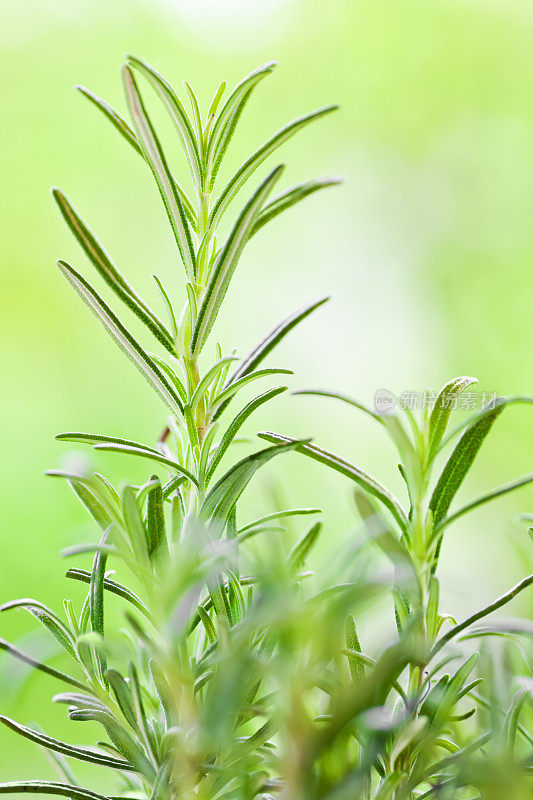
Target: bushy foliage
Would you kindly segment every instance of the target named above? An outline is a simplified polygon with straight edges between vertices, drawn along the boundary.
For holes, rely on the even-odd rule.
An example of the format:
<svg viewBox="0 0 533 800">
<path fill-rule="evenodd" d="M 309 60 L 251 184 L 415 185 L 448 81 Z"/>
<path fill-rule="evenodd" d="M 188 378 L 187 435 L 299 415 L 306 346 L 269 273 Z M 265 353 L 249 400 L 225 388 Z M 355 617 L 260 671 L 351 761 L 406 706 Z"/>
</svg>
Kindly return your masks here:
<svg viewBox="0 0 533 800">
<path fill-rule="evenodd" d="M 257 796 L 309 800 L 440 798 L 529 798 L 532 792 L 533 738 L 531 731 L 531 624 L 490 620 L 491 614 L 533 583 L 533 575 L 468 619 L 456 620 L 443 612 L 439 598 L 438 559 L 448 525 L 480 506 L 533 480 L 529 474 L 455 509 L 455 497 L 498 416 L 512 403 L 532 401 L 525 397 L 498 398 L 449 429 L 454 403 L 475 379 L 464 376 L 450 381 L 417 420 L 411 412 L 381 414 L 344 395 L 317 389 L 305 392 L 350 404 L 380 426 L 396 447 L 407 500 L 406 504 L 366 471 L 309 441 L 271 432 L 259 434 L 269 444 L 235 462 L 230 455 L 243 425 L 254 412 L 287 390 L 285 385 L 270 387 L 234 411 L 242 388 L 287 371 L 260 366 L 285 336 L 325 301 L 308 304 L 277 325 L 243 359 L 217 345 L 211 363 L 205 355 L 217 316 L 246 243 L 266 224 L 312 193 L 339 182 L 329 178 L 305 182 L 270 198 L 284 167 L 275 167 L 248 198 L 224 241 L 220 241 L 220 220 L 258 167 L 288 138 L 335 109 L 329 106 L 294 120 L 252 153 L 215 198 L 217 176 L 239 119 L 253 91 L 275 66 L 270 63 L 252 72 L 224 98 L 226 86 L 221 83 L 205 117 L 188 83 L 189 114 L 171 85 L 146 63 L 129 56 L 122 71 L 131 125 L 100 98 L 80 86 L 80 91 L 102 112 L 153 173 L 185 273 L 185 305 L 178 315 L 171 291 L 155 276 L 166 318 L 155 312 L 130 285 L 61 190 L 52 193 L 68 226 L 104 282 L 155 339 L 157 355 L 140 343 L 91 284 L 67 262 L 58 262 L 63 275 L 158 395 L 169 415 L 157 442 L 146 444 L 115 436 L 70 431 L 56 438 L 151 462 L 144 484 L 115 486 L 102 474 L 49 473 L 66 480 L 92 518 L 98 535 L 93 544 L 73 546 L 67 555 L 90 559 L 88 568 L 72 567 L 66 577 L 87 587 L 82 605 L 65 599 L 62 615 L 31 598 L 4 603 L 2 610 L 25 609 L 43 625 L 72 663 L 68 672 L 37 661 L 2 639 L 0 648 L 64 685 L 53 701 L 66 704 L 72 722 L 99 722 L 103 739 L 93 747 L 71 745 L 3 716 L 0 722 L 50 752 L 61 780 L 0 783 L 0 792 L 61 795 L 77 800 L 103 800 L 103 796 L 80 786 L 75 774 L 76 759 L 113 774 L 108 796 L 150 799 L 251 800 Z M 322 529 L 320 508 L 284 508 L 244 523 L 238 513 L 241 495 L 259 469 L 290 451 L 310 458 L 353 482 L 355 503 L 363 531 L 330 549 L 328 562 L 312 573 L 306 563 Z M 136 83 L 139 77 L 149 84 L 172 118 L 190 171 L 194 199 L 172 173 Z M 396 630 L 371 656 L 358 635 L 357 622 L 380 596 L 390 595 Z"/>
</svg>

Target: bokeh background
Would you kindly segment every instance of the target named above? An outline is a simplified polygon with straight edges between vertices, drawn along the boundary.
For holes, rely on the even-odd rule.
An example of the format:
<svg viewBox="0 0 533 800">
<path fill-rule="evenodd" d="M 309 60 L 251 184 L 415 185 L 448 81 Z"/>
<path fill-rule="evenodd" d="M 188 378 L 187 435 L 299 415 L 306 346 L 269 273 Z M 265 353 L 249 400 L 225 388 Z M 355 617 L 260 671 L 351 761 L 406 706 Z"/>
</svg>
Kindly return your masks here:
<svg viewBox="0 0 533 800">
<path fill-rule="evenodd" d="M 75 590 L 64 580 L 65 564 L 57 554 L 64 545 L 91 537 L 87 520 L 64 484 L 43 477 L 43 470 L 79 458 L 52 440 L 53 433 L 71 429 L 102 431 L 150 442 L 162 426 L 162 410 L 138 375 L 58 275 L 54 259 L 62 257 L 92 274 L 50 200 L 49 187 L 56 183 L 69 195 L 132 282 L 156 301 L 150 275 L 157 270 L 177 299 L 183 296 L 183 278 L 151 175 L 110 126 L 72 88 L 81 82 L 123 110 L 119 65 L 125 53 L 134 52 L 157 66 L 175 85 L 188 78 L 205 104 L 222 77 L 233 82 L 264 61 L 278 59 L 280 67 L 257 91 L 231 147 L 230 168 L 288 120 L 316 106 L 339 101 L 342 110 L 299 135 L 277 157 L 288 163 L 287 183 L 322 174 L 345 175 L 346 185 L 310 199 L 258 235 L 243 258 L 220 320 L 219 336 L 228 349 L 237 343 L 243 353 L 273 324 L 302 304 L 327 293 L 332 301 L 286 340 L 272 364 L 296 369 L 291 385 L 339 388 L 371 404 L 376 389 L 417 393 L 462 373 L 476 375 L 487 392 L 533 394 L 533 94 L 533 4 L 525 0 L 139 0 L 2 0 L 0 32 L 1 203 L 0 270 L 1 368 L 0 599 L 31 595 L 59 607 L 58 599 Z M 511 584 L 533 566 L 524 524 L 517 521 L 518 512 L 533 511 L 533 490 L 526 489 L 450 528 L 443 552 L 442 583 L 448 609 L 461 617 Z M 287 397 L 254 419 L 254 425 L 309 436 L 354 460 L 400 491 L 393 451 L 367 420 L 329 400 Z M 324 505 L 329 515 L 322 557 L 357 525 L 347 484 L 293 455 L 248 493 L 247 507 L 268 506 L 270 494 L 283 494 L 293 503 Z M 518 406 L 503 414 L 462 491 L 463 498 L 533 469 L 533 409 Z M 0 659 L 0 712 L 43 724 L 51 734 L 83 739 L 83 730 L 65 732 L 64 709 L 48 703 L 55 686 L 6 659 Z M 52 777 L 44 755 L 31 745 L 0 729 L 0 778 Z M 29 650 L 50 647 L 21 613 L 0 617 L 0 636 L 20 640 Z M 143 478 L 143 468 L 112 454 L 91 462 L 115 477 Z M 511 608 L 513 614 L 532 614 L 532 594 Z M 156 111 L 169 149 L 173 135 L 164 117 Z"/>
</svg>

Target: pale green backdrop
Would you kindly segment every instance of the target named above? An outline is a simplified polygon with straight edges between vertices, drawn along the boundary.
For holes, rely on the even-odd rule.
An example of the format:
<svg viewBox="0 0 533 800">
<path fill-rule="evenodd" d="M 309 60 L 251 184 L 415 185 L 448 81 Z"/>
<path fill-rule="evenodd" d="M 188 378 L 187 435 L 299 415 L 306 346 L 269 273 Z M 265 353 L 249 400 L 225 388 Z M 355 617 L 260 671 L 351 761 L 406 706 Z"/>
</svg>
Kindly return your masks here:
<svg viewBox="0 0 533 800">
<path fill-rule="evenodd" d="M 319 174 L 344 174 L 346 185 L 313 198 L 257 237 L 242 261 L 220 322 L 224 344 L 246 350 L 263 332 L 296 307 L 328 292 L 333 300 L 283 345 L 273 365 L 295 367 L 293 387 L 317 385 L 345 390 L 370 403 L 378 387 L 400 392 L 437 388 L 454 374 L 476 374 L 487 391 L 533 393 L 533 5 L 527 0 L 156 0 L 70 0 L 3 0 L 0 27 L 1 209 L 1 482 L 0 597 L 36 596 L 52 604 L 70 590 L 57 550 L 91 535 L 86 519 L 63 484 L 41 477 L 46 467 L 58 466 L 66 451 L 51 439 L 56 431 L 72 429 L 96 430 L 151 441 L 162 425 L 162 411 L 137 374 L 62 281 L 53 263 L 61 256 L 89 272 L 85 260 L 61 222 L 48 193 L 54 183 L 67 192 L 134 283 L 156 298 L 149 275 L 158 270 L 177 297 L 183 294 L 182 274 L 151 177 L 127 145 L 72 88 L 82 82 L 123 109 L 119 69 L 123 55 L 131 51 L 154 63 L 177 85 L 188 78 L 206 103 L 221 77 L 234 81 L 262 62 L 277 59 L 281 66 L 258 90 L 232 146 L 232 166 L 287 120 L 314 107 L 338 101 L 343 109 L 287 145 L 278 157 L 289 163 L 287 183 Z M 527 489 L 451 528 L 443 553 L 443 589 L 450 611 L 462 614 L 503 590 L 533 565 L 526 533 L 516 514 L 533 510 L 533 490 Z M 256 425 L 314 437 L 398 486 L 396 467 L 390 446 L 356 413 L 316 399 L 287 398 L 255 419 Z M 500 419 L 463 496 L 533 469 L 533 410 L 515 407 Z M 284 491 L 294 503 L 323 504 L 330 514 L 325 538 L 333 542 L 356 526 L 347 484 L 292 455 L 283 464 Z M 0 712 L 43 724 L 50 733 L 82 740 L 88 729 L 65 730 L 63 707 L 51 707 L 47 698 L 56 687 L 3 658 L 0 665 Z M 53 776 L 37 748 L 0 730 L 0 779 Z M 37 646 L 24 615 L 0 617 L 0 636 L 23 639 L 29 649 Z M 132 464 L 109 455 L 94 462 L 119 479 Z M 268 503 L 266 481 L 246 501 Z M 531 594 L 510 611 L 531 613 Z M 159 113 L 168 145 L 173 133 Z"/>
</svg>

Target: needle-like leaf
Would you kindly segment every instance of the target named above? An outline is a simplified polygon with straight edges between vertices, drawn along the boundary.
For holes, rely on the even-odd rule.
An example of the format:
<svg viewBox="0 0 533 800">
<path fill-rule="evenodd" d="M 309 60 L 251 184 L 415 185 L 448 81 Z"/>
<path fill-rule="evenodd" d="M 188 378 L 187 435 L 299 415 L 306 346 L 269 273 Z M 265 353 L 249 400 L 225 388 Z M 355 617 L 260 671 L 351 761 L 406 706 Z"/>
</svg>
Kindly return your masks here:
<svg viewBox="0 0 533 800">
<path fill-rule="evenodd" d="M 470 511 L 497 498 L 533 482 L 533 473 L 528 474 L 496 488 L 487 493 L 476 498 L 472 501 L 445 518 L 437 525 L 433 527 L 433 532 L 436 533 Z"/>
<path fill-rule="evenodd" d="M 128 601 L 138 610 L 153 624 L 153 617 L 150 612 L 142 601 L 133 591 L 121 584 L 105 576 L 103 583 L 104 589 Z M 83 582 L 90 585 L 91 572 L 77 568 L 70 568 L 66 574 L 66 577 Z"/>
<path fill-rule="evenodd" d="M 35 600 L 28 598 L 24 598 L 5 603 L 0 606 L 0 613 L 13 609 L 21 608 L 26 610 L 42 624 L 71 656 L 75 657 L 74 643 L 72 635 L 67 627 L 57 615 L 43 604 Z"/>
<path fill-rule="evenodd" d="M 289 123 L 268 140 L 245 161 L 228 183 L 217 200 L 210 215 L 209 222 L 210 227 L 216 227 L 231 201 L 257 168 L 280 146 L 286 141 L 311 122 L 324 116 L 336 110 L 339 106 L 329 106 L 309 113 Z"/>
<path fill-rule="evenodd" d="M 72 686 L 82 690 L 86 690 L 87 686 L 75 678 L 68 675 L 35 659 L 22 651 L 14 645 L 1 638 L 0 639 L 0 649 L 8 653 L 20 661 L 27 664 L 33 668 Z"/>
<path fill-rule="evenodd" d="M 118 770 L 133 771 L 134 767 L 128 762 L 122 759 L 117 759 L 87 748 L 70 745 L 45 735 L 26 726 L 20 724 L 9 718 L 4 716 L 0 716 L 0 722 L 13 731 L 35 743 L 40 745 L 45 748 L 79 760 Z"/>
<path fill-rule="evenodd" d="M 181 415 L 183 410 L 183 405 L 176 391 L 154 362 L 126 329 L 110 309 L 83 277 L 64 261 L 59 261 L 58 265 L 63 275 L 81 298 L 95 314 L 109 334 L 124 353 L 128 357 L 174 414 Z"/>
<path fill-rule="evenodd" d="M 207 471 L 206 481 L 208 484 L 217 467 L 240 429 L 248 417 L 263 404 L 269 401 L 278 395 L 286 391 L 288 387 L 283 386 L 275 388 L 264 393 L 255 398 L 246 405 L 236 416 L 232 421 L 226 430 L 212 458 Z"/>
<path fill-rule="evenodd" d="M 60 190 L 54 187 L 52 193 L 64 218 L 73 234 L 96 269 L 101 276 L 115 293 L 125 304 L 146 326 L 156 338 L 171 354 L 175 354 L 174 342 L 171 335 L 157 317 L 133 289 L 109 258 L 102 247 L 65 196 Z"/>
<path fill-rule="evenodd" d="M 250 199 L 239 216 L 213 268 L 194 330 L 191 348 L 192 357 L 197 357 L 202 349 L 214 323 L 243 249 L 263 205 L 282 173 L 283 167 L 278 165 L 261 184 Z"/>
<path fill-rule="evenodd" d="M 277 325 L 270 331 L 266 335 L 252 351 L 245 357 L 240 365 L 228 379 L 224 387 L 226 387 L 235 382 L 245 375 L 253 371 L 282 340 L 288 333 L 315 310 L 327 302 L 329 298 L 325 297 L 301 308 L 296 311 Z"/>
<path fill-rule="evenodd" d="M 198 146 L 190 120 L 177 94 L 167 81 L 154 68 L 135 56 L 129 55 L 127 59 L 127 63 L 141 73 L 154 89 L 166 108 L 179 134 L 187 156 L 190 169 L 198 189 L 201 187 L 202 167 Z"/>
<path fill-rule="evenodd" d="M 0 794 L 20 794 L 24 793 L 37 794 L 42 794 L 67 797 L 71 800 L 109 800 L 108 797 L 80 787 L 56 782 L 42 781 L 21 781 L 17 782 L 0 783 Z"/>
<path fill-rule="evenodd" d="M 268 441 L 279 444 L 292 444 L 295 450 L 334 469 L 352 480 L 378 499 L 390 512 L 404 533 L 408 531 L 409 525 L 406 513 L 398 499 L 378 481 L 370 475 L 354 465 L 329 452 L 310 444 L 302 443 L 291 437 L 271 432 L 260 432 L 259 437 Z"/>
<path fill-rule="evenodd" d="M 174 460 L 163 455 L 146 448 L 138 446 L 129 446 L 118 444 L 111 444 L 101 443 L 95 445 L 95 449 L 110 452 L 120 453 L 133 455 L 155 461 L 184 476 L 197 486 L 199 481 L 191 472 Z"/>
<path fill-rule="evenodd" d="M 431 659 L 450 641 L 457 637 L 461 632 L 472 625 L 479 620 L 492 613 L 505 605 L 525 589 L 533 584 L 533 573 L 521 581 L 506 593 L 498 598 L 492 603 L 483 609 L 477 612 L 462 622 L 452 628 L 437 641 L 431 653 Z"/>
<path fill-rule="evenodd" d="M 232 124 L 235 117 L 240 115 L 249 96 L 254 87 L 265 77 L 271 73 L 276 66 L 276 62 L 268 62 L 253 71 L 240 81 L 229 95 L 221 109 L 215 121 L 208 141 L 207 150 L 208 169 L 210 170 L 212 162 L 220 152 L 223 146 L 226 150 L 231 138 L 228 129 L 235 128 L 236 123 Z M 220 97 L 221 84 L 210 109 L 209 116 L 215 113 Z M 215 177 L 211 176 L 210 188 L 212 189 Z"/>
<path fill-rule="evenodd" d="M 287 190 L 266 204 L 259 216 L 252 231 L 252 236 L 256 234 L 263 226 L 274 219 L 288 209 L 316 192 L 328 187 L 341 184 L 343 179 L 337 178 L 323 178 L 321 179 L 311 180 L 293 187 Z"/>
<path fill-rule="evenodd" d="M 449 418 L 459 395 L 469 386 L 477 382 L 476 378 L 466 376 L 453 379 L 446 384 L 438 395 L 429 420 L 428 437 L 428 461 L 431 463 L 435 455 L 445 433 Z"/>
<path fill-rule="evenodd" d="M 211 409 L 215 411 L 222 408 L 225 409 L 230 401 L 239 391 L 250 383 L 258 379 L 272 375 L 287 374 L 292 374 L 292 371 L 284 369 L 262 369 L 248 374 L 233 382 L 219 393 L 211 402 Z M 214 420 L 220 416 L 221 412 L 214 414 Z"/>
<path fill-rule="evenodd" d="M 225 520 L 227 516 L 246 487 L 257 470 L 274 457 L 291 450 L 302 444 L 301 440 L 293 440 L 289 442 L 259 451 L 243 459 L 230 469 L 217 483 L 207 495 L 200 509 L 200 517 L 208 520 L 213 519 Z"/>
<path fill-rule="evenodd" d="M 473 425 L 466 429 L 449 458 L 438 480 L 430 500 L 429 507 L 433 514 L 434 525 L 438 526 L 447 513 L 452 501 L 466 476 L 494 422 L 504 409 L 504 405 L 496 405 Z"/>
<path fill-rule="evenodd" d="M 142 146 L 145 158 L 151 169 L 163 200 L 174 236 L 189 279 L 193 281 L 195 273 L 195 255 L 189 225 L 181 198 L 169 169 L 165 156 L 154 129 L 147 114 L 131 70 L 126 66 L 123 71 L 126 95 L 130 112 L 137 130 L 138 139 Z"/>
</svg>

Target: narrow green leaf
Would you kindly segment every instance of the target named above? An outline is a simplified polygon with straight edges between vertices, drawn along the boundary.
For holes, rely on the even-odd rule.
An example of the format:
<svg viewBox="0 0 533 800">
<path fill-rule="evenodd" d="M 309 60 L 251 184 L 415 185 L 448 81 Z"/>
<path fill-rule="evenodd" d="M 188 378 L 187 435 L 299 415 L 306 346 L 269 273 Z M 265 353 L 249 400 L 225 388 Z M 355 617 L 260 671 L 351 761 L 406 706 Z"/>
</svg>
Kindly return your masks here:
<svg viewBox="0 0 533 800">
<path fill-rule="evenodd" d="M 24 598 L 5 603 L 0 606 L 0 613 L 10 610 L 20 608 L 26 610 L 44 626 L 67 652 L 73 657 L 75 657 L 74 642 L 73 638 L 68 628 L 57 615 L 43 604 L 38 601 L 28 598 Z"/>
<path fill-rule="evenodd" d="M 66 223 L 93 265 L 101 276 L 115 293 L 125 304 L 146 326 L 160 343 L 171 353 L 175 353 L 174 343 L 171 335 L 157 317 L 138 295 L 115 266 L 98 241 L 88 228 L 64 194 L 58 188 L 52 187 L 52 194 Z"/>
<path fill-rule="evenodd" d="M 212 101 L 209 107 L 207 115 L 207 121 L 216 114 L 221 99 L 225 91 L 227 83 L 224 79 L 219 85 L 216 91 Z"/>
<path fill-rule="evenodd" d="M 0 638 L 0 649 L 8 653 L 22 662 L 25 663 L 33 668 L 70 685 L 74 686 L 82 690 L 87 690 L 87 685 L 68 675 L 33 658 L 2 638 Z"/>
<path fill-rule="evenodd" d="M 228 124 L 228 121 L 242 102 L 243 97 L 247 96 L 250 90 L 261 80 L 273 71 L 277 62 L 268 62 L 250 73 L 236 85 L 226 100 L 216 120 L 209 138 L 207 150 L 208 162 L 208 169 L 209 171 L 216 149 L 220 147 L 220 141 Z M 209 117 L 216 113 L 216 109 L 219 103 L 221 94 L 221 87 L 226 85 L 225 82 L 219 88 L 210 109 Z"/>
<path fill-rule="evenodd" d="M 194 411 L 212 383 L 216 380 L 226 365 L 233 361 L 237 360 L 235 356 L 227 356 L 220 359 L 210 368 L 199 382 L 197 387 L 190 401 L 191 409 Z"/>
<path fill-rule="evenodd" d="M 133 55 L 127 55 L 127 64 L 141 73 L 150 84 L 165 106 L 180 136 L 187 158 L 190 170 L 196 184 L 197 189 L 201 188 L 202 168 L 200 155 L 192 126 L 188 116 L 176 92 L 166 80 L 152 67 Z"/>
<path fill-rule="evenodd" d="M 506 604 L 522 591 L 533 584 L 533 574 L 525 578 L 506 593 L 498 598 L 491 604 L 452 628 L 437 641 L 431 653 L 431 659 L 441 650 L 443 646 L 460 634 L 464 630 L 472 625 L 479 620 L 497 610 Z"/>
<path fill-rule="evenodd" d="M 428 435 L 428 462 L 432 463 L 446 430 L 447 424 L 456 401 L 460 394 L 469 386 L 477 382 L 477 378 L 465 376 L 456 378 L 448 382 L 442 389 L 438 396 L 434 406 L 429 420 Z"/>
<path fill-rule="evenodd" d="M 248 403 L 234 418 L 226 430 L 212 458 L 207 471 L 206 479 L 206 483 L 209 483 L 217 467 L 240 429 L 249 416 L 262 405 L 269 401 L 280 394 L 286 391 L 288 387 L 282 386 L 270 390 L 258 396 Z"/>
<path fill-rule="evenodd" d="M 164 303 L 171 326 L 172 335 L 174 340 L 176 340 L 178 335 L 178 325 L 172 303 L 160 279 L 154 274 L 152 276 L 158 288 Z"/>
<path fill-rule="evenodd" d="M 409 524 L 406 513 L 398 499 L 385 487 L 378 481 L 370 475 L 354 465 L 329 452 L 310 444 L 303 444 L 290 437 L 270 432 L 260 432 L 259 437 L 271 442 L 281 444 L 292 444 L 295 450 L 334 469 L 352 480 L 379 500 L 390 512 L 404 533 L 408 532 Z"/>
<path fill-rule="evenodd" d="M 137 724 L 133 702 L 129 686 L 119 672 L 113 669 L 108 669 L 105 674 L 107 680 L 112 689 L 119 707 L 128 723 L 135 731 Z"/>
<path fill-rule="evenodd" d="M 97 95 L 85 87 L 78 84 L 75 88 L 93 104 L 99 110 L 100 110 L 130 145 L 142 156 L 142 151 L 134 132 L 128 124 L 115 109 L 114 109 L 105 101 Z"/>
<path fill-rule="evenodd" d="M 168 167 L 165 156 L 154 129 L 147 114 L 132 73 L 127 65 L 123 70 L 124 81 L 128 106 L 137 131 L 138 139 L 142 145 L 145 158 L 151 169 L 160 192 L 182 260 L 189 278 L 193 281 L 196 267 L 194 250 L 189 225 L 181 198 Z M 134 66 L 138 67 L 139 62 L 135 61 Z"/>
<path fill-rule="evenodd" d="M 125 486 L 122 493 L 122 499 L 124 519 L 125 525 L 129 540 L 135 560 L 142 564 L 146 564 L 148 557 L 148 548 L 147 535 L 137 501 L 133 490 L 131 486 Z"/>
<path fill-rule="evenodd" d="M 103 583 L 104 589 L 118 596 L 132 604 L 138 610 L 153 624 L 154 620 L 150 612 L 140 598 L 132 591 L 126 587 L 110 578 L 105 577 Z M 82 569 L 72 568 L 66 573 L 66 577 L 88 584 L 90 584 L 90 572 Z"/>
<path fill-rule="evenodd" d="M 251 86 L 246 92 L 242 98 L 232 111 L 223 128 L 214 149 L 214 153 L 209 154 L 213 160 L 209 182 L 209 191 L 213 190 L 221 165 L 228 147 L 233 137 L 236 128 L 246 105 L 252 93 L 254 86 Z"/>
<path fill-rule="evenodd" d="M 42 794 L 67 797 L 71 800 L 109 800 L 109 798 L 86 789 L 76 786 L 54 782 L 44 781 L 22 781 L 16 782 L 0 783 L 0 794 L 19 794 L 23 793 Z"/>
<path fill-rule="evenodd" d="M 184 384 L 174 368 L 169 364 L 163 359 L 150 351 L 149 356 L 169 379 L 171 385 L 175 388 L 183 405 L 187 400 L 187 393 Z"/>
<path fill-rule="evenodd" d="M 152 387 L 174 414 L 181 415 L 183 407 L 182 403 L 175 390 L 154 362 L 126 329 L 110 309 L 83 277 L 64 261 L 59 261 L 58 265 L 61 272 L 82 299 L 98 318 L 106 330 L 126 356 L 131 360 Z"/>
<path fill-rule="evenodd" d="M 439 525 L 434 526 L 433 532 L 436 533 L 465 514 L 478 507 L 499 497 L 533 482 L 533 473 L 528 474 L 496 488 L 485 494 L 475 499 L 442 520 Z"/>
<path fill-rule="evenodd" d="M 52 702 L 57 703 L 61 703 L 78 708 L 93 709 L 107 710 L 103 702 L 94 696 L 83 693 L 63 692 L 53 696 Z"/>
<path fill-rule="evenodd" d="M 289 554 L 287 560 L 288 564 L 294 568 L 301 568 L 311 550 L 315 546 L 322 528 L 322 522 L 315 522 L 303 535 L 298 542 L 294 545 Z"/>
<path fill-rule="evenodd" d="M 141 688 L 137 671 L 134 665 L 130 664 L 130 685 L 137 722 L 137 729 L 139 730 L 147 752 L 152 754 L 155 763 L 157 763 L 157 749 L 154 741 L 153 734 L 150 728 L 144 707 Z"/>
<path fill-rule="evenodd" d="M 311 180 L 293 187 L 282 193 L 267 204 L 261 212 L 254 226 L 251 236 L 255 235 L 263 226 L 293 206 L 316 192 L 328 187 L 341 184 L 343 179 L 337 178 L 323 178 L 321 179 Z"/>
<path fill-rule="evenodd" d="M 147 517 L 148 551 L 151 560 L 156 560 L 162 557 L 168 557 L 168 547 L 166 533 L 165 520 L 163 506 L 163 495 L 161 483 L 156 475 L 152 476 L 153 485 L 148 494 L 147 501 Z"/>
<path fill-rule="evenodd" d="M 87 748 L 70 745 L 40 733 L 26 726 L 20 724 L 9 718 L 4 716 L 0 716 L 0 722 L 13 731 L 27 739 L 45 748 L 79 760 L 118 770 L 132 771 L 134 768 L 130 763 L 122 759 L 116 759 L 93 750 Z"/>
<path fill-rule="evenodd" d="M 149 780 L 153 780 L 155 776 L 155 770 L 139 745 L 127 732 L 120 724 L 116 718 L 108 712 L 92 709 L 90 710 L 73 710 L 69 712 L 69 718 L 75 721 L 95 721 L 100 723 L 104 728 L 111 741 L 122 755 L 132 764 L 134 768 Z"/>
<path fill-rule="evenodd" d="M 107 554 L 101 547 L 95 554 L 90 579 L 89 600 L 91 627 L 92 631 L 104 639 L 104 582 L 107 559 Z M 107 668 L 107 664 L 105 656 L 100 648 L 95 648 L 96 659 L 101 679 L 102 679 Z M 106 546 L 110 531 L 108 529 L 104 534 L 100 543 L 101 546 Z"/>
<path fill-rule="evenodd" d="M 215 228 L 218 224 L 223 214 L 232 200 L 256 169 L 282 144 L 311 122 L 324 116 L 337 109 L 337 106 L 330 106 L 309 113 L 289 123 L 268 140 L 245 161 L 228 183 L 217 200 L 210 215 L 209 222 L 210 227 Z"/>
<path fill-rule="evenodd" d="M 152 677 L 157 693 L 164 711 L 167 728 L 172 727 L 175 719 L 174 704 L 173 694 L 163 671 L 154 659 L 150 659 L 149 664 L 150 673 Z"/>
<path fill-rule="evenodd" d="M 287 509 L 271 513 L 246 524 L 238 529 L 238 534 L 242 534 L 263 524 L 271 521 L 292 516 L 321 514 L 323 509 L 315 508 L 297 508 L 295 509 Z"/>
<path fill-rule="evenodd" d="M 121 445 L 148 450 L 159 456 L 159 451 L 145 444 L 138 443 L 138 442 L 117 437 L 109 436 L 101 434 L 95 434 L 80 432 L 64 432 L 56 435 L 54 438 L 59 441 L 63 441 L 79 443 L 85 443 L 93 445 L 101 443 L 105 443 Z"/>
<path fill-rule="evenodd" d="M 497 397 L 491 401 L 481 409 L 476 411 L 464 419 L 443 438 L 439 447 L 439 451 L 446 447 L 458 434 L 471 428 L 479 421 L 491 413 L 494 408 L 499 407 L 504 408 L 511 405 L 520 404 L 524 404 L 529 405 L 533 404 L 533 397 L 520 395 L 506 396 Z"/>
<path fill-rule="evenodd" d="M 259 343 L 244 359 L 236 371 L 230 376 L 225 385 L 226 387 L 253 371 L 290 331 L 314 311 L 328 301 L 330 297 L 325 297 L 321 299 L 303 307 L 294 312 L 271 330 L 266 335 Z"/>
<path fill-rule="evenodd" d="M 531 696 L 529 690 L 525 688 L 521 688 L 515 693 L 505 715 L 503 727 L 503 735 L 509 750 L 512 753 L 514 749 L 519 720 L 519 717 L 526 700 L 530 700 Z"/>
<path fill-rule="evenodd" d="M 69 479 L 68 482 L 73 491 L 102 531 L 105 531 L 113 521 L 113 517 L 109 514 L 107 509 L 103 505 L 98 497 L 93 494 L 90 487 L 79 481 L 74 479 Z M 52 474 L 50 470 L 47 475 Z"/>
<path fill-rule="evenodd" d="M 374 411 L 369 407 L 357 400 L 343 393 L 321 389 L 304 389 L 300 390 L 296 390 L 291 394 L 296 395 L 305 395 L 318 396 L 337 399 L 354 407 L 371 417 L 378 422 L 382 424 L 385 424 L 383 416 Z"/>
<path fill-rule="evenodd" d="M 354 651 L 361 652 L 361 648 L 357 633 L 356 625 L 354 616 L 350 614 L 346 619 L 345 630 L 345 636 L 346 646 L 349 650 Z M 349 653 L 348 658 L 349 668 L 353 683 L 357 685 L 364 678 L 365 670 L 365 663 L 359 658 Z"/>
<path fill-rule="evenodd" d="M 211 409 L 214 410 L 220 407 L 226 408 L 228 404 L 240 389 L 245 387 L 250 383 L 258 379 L 272 375 L 285 374 L 293 374 L 291 370 L 281 369 L 261 369 L 247 374 L 230 384 L 217 395 L 211 402 Z M 215 414 L 215 420 L 221 414 Z"/>
<path fill-rule="evenodd" d="M 279 446 L 270 447 L 246 457 L 235 465 L 218 481 L 205 498 L 200 510 L 200 517 L 206 519 L 218 519 L 224 521 L 253 476 L 255 472 L 275 456 L 294 449 L 301 444 L 301 440 L 294 440 Z"/>
<path fill-rule="evenodd" d="M 279 179 L 283 170 L 283 166 L 277 166 L 261 184 L 250 199 L 239 216 L 218 257 L 211 274 L 202 305 L 200 309 L 194 330 L 191 348 L 192 357 L 197 357 L 204 345 L 214 323 L 243 249 L 250 235 L 251 230 L 264 203 L 276 183 Z"/>
<path fill-rule="evenodd" d="M 488 434 L 494 422 L 504 409 L 503 405 L 497 405 L 465 431 L 451 454 L 438 480 L 430 500 L 429 507 L 433 514 L 433 521 L 435 526 L 439 525 L 446 515 L 453 499 L 475 459 L 484 440 Z"/>
<path fill-rule="evenodd" d="M 140 156 L 144 159 L 144 153 L 138 141 L 135 133 L 124 119 L 110 106 L 103 100 L 84 87 L 78 86 L 76 88 L 86 97 L 110 120 L 113 125 Z M 198 223 L 195 210 L 183 189 L 176 180 L 172 178 L 175 187 L 182 201 L 186 216 L 196 232 Z"/>
<path fill-rule="evenodd" d="M 198 481 L 196 477 L 184 467 L 172 459 L 167 457 L 160 453 L 157 453 L 143 447 L 134 447 L 118 444 L 114 445 L 102 443 L 95 445 L 95 449 L 110 452 L 120 453 L 133 455 L 160 463 L 164 465 L 171 470 L 175 471 L 189 479 L 193 484 L 198 485 Z"/>
</svg>

